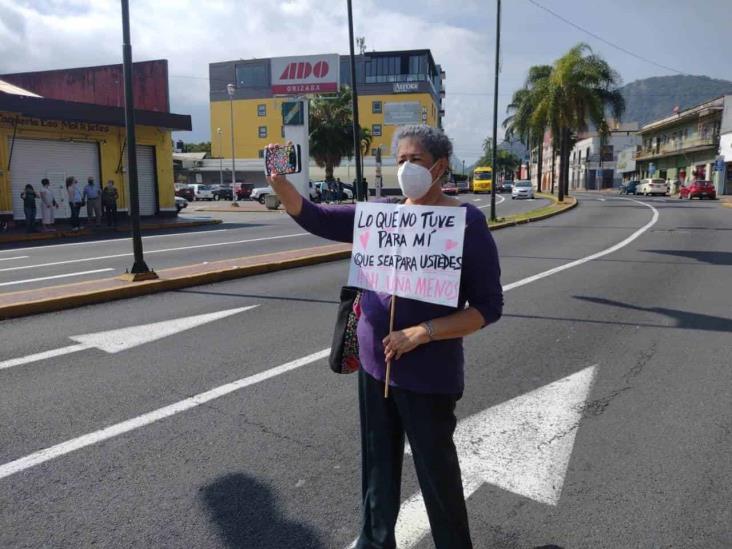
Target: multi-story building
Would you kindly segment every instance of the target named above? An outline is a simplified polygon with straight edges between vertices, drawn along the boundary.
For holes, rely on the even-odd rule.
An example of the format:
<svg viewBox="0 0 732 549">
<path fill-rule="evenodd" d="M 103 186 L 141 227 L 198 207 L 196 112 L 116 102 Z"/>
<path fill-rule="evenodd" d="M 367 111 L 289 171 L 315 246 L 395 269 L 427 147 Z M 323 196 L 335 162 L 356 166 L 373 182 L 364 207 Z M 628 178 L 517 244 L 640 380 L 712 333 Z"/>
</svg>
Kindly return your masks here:
<svg viewBox="0 0 732 549">
<path fill-rule="evenodd" d="M 622 181 L 622 174 L 617 168 L 618 155 L 623 150 L 640 144 L 637 121 L 628 123 L 612 125 L 608 135 L 603 137 L 597 132 L 592 132 L 582 135 L 570 152 L 569 175 L 569 189 L 599 190 L 619 186 Z"/>
<path fill-rule="evenodd" d="M 445 73 L 434 61 L 430 49 L 362 53 L 355 58 L 360 126 L 369 130 L 373 139 L 370 154 L 374 155 L 380 146 L 385 160 L 391 155 L 391 141 L 395 130 L 400 124 L 421 123 L 439 127 L 444 113 L 443 106 Z M 233 113 L 235 158 L 250 159 L 261 157 L 263 148 L 269 143 L 280 141 L 284 136 L 282 102 L 288 100 L 278 94 L 279 88 L 273 85 L 279 74 L 274 74 L 273 68 L 281 58 L 217 62 L 209 65 L 210 85 L 210 117 L 213 156 L 227 158 L 232 157 L 231 118 Z M 349 56 L 338 56 L 341 85 L 349 86 L 351 81 Z M 227 84 L 234 84 L 231 96 L 227 89 Z M 312 93 L 317 87 L 297 91 Z"/>
<path fill-rule="evenodd" d="M 720 136 L 732 133 L 732 95 L 727 95 L 706 102 L 700 105 L 684 110 L 679 111 L 670 116 L 643 126 L 640 131 L 642 142 L 641 148 L 636 157 L 637 168 L 641 177 L 656 177 L 668 180 L 676 190 L 680 183 L 696 180 L 710 180 L 714 182 L 718 194 L 732 193 L 732 184 L 727 183 L 726 173 L 732 169 L 732 165 L 726 166 L 725 161 L 732 162 L 732 149 L 725 150 Z"/>
</svg>

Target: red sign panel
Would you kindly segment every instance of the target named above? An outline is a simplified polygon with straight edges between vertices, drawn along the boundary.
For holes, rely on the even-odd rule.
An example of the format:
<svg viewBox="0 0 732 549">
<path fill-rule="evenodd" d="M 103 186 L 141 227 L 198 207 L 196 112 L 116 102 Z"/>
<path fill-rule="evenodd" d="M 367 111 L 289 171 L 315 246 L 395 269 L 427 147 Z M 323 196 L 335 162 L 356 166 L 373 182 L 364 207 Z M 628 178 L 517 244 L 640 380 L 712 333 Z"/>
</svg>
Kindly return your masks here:
<svg viewBox="0 0 732 549">
<path fill-rule="evenodd" d="M 325 55 L 275 58 L 271 59 L 272 93 L 280 95 L 294 95 L 310 93 L 324 93 L 337 92 L 339 88 L 340 63 L 338 54 Z"/>
</svg>

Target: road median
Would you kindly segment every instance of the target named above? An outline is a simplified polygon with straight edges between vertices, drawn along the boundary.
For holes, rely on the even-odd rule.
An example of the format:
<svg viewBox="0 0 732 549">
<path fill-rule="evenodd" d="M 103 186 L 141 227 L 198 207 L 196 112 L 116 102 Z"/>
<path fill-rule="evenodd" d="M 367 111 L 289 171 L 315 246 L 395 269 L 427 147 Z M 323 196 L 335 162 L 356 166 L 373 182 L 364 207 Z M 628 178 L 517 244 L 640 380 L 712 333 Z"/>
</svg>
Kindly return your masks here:
<svg viewBox="0 0 732 549">
<path fill-rule="evenodd" d="M 553 217 L 572 209 L 578 205 L 577 198 L 570 196 L 565 196 L 564 202 L 559 202 L 557 198 L 550 194 L 541 193 L 537 193 L 536 197 L 551 200 L 552 204 L 537 209 L 522 213 L 506 216 L 498 219 L 494 222 L 489 221 L 488 223 L 491 230 L 497 230 L 522 224 L 539 221 Z"/>
<path fill-rule="evenodd" d="M 350 257 L 352 246 L 348 244 L 335 244 L 310 248 L 216 261 L 166 269 L 157 272 L 159 279 L 139 282 L 130 282 L 116 277 L 9 293 L 0 294 L 0 320 L 8 319 L 102 303 L 115 300 L 139 297 L 155 293 L 214 283 L 272 272 L 346 259 Z M 552 199 L 553 204 L 536 210 L 516 215 L 491 225 L 492 231 L 551 217 L 575 207 L 578 202 L 572 197 L 566 198 L 563 204 L 550 195 L 543 196 Z"/>
</svg>

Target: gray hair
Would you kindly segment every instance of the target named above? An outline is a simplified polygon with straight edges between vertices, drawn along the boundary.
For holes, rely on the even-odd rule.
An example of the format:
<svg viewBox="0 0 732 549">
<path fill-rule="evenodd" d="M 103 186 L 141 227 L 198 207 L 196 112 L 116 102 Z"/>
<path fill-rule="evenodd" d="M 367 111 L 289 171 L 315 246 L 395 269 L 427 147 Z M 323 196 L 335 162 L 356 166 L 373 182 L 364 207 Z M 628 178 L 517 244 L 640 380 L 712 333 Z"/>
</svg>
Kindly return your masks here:
<svg viewBox="0 0 732 549">
<path fill-rule="evenodd" d="M 435 160 L 442 158 L 449 159 L 453 152 L 452 143 L 446 135 L 441 129 L 425 125 L 408 125 L 400 127 L 395 133 L 392 144 L 392 152 L 395 157 L 398 151 L 398 145 L 400 140 L 407 138 L 416 140 Z"/>
</svg>

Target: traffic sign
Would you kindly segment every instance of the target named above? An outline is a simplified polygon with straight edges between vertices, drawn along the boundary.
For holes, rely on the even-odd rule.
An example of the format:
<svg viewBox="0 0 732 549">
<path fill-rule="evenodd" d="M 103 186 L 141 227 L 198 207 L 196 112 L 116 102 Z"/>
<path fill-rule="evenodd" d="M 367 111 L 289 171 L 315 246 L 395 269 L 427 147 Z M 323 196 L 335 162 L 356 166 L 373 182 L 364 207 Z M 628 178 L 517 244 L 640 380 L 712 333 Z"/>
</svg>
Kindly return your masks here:
<svg viewBox="0 0 732 549">
<path fill-rule="evenodd" d="M 302 105 L 302 101 L 295 101 L 291 102 L 282 102 L 282 109 L 283 125 L 288 126 L 300 126 L 304 124 L 304 118 Z"/>
</svg>

